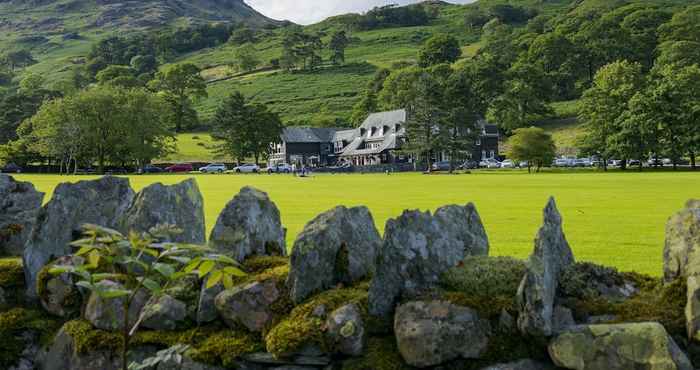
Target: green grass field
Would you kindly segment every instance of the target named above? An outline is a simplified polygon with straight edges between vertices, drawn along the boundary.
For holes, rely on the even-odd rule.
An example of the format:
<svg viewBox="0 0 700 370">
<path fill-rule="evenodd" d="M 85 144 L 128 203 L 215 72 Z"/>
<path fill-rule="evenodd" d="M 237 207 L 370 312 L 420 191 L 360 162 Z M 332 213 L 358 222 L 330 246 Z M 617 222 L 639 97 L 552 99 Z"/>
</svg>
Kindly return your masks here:
<svg viewBox="0 0 700 370">
<path fill-rule="evenodd" d="M 378 227 L 382 230 L 386 220 L 397 216 L 405 209 L 432 210 L 446 204 L 475 202 L 491 240 L 492 254 L 525 258 L 531 253 L 536 232 L 542 221 L 541 211 L 550 195 L 555 195 L 564 218 L 566 234 L 578 259 L 614 266 L 622 270 L 630 270 L 657 275 L 661 275 L 665 222 L 669 216 L 681 208 L 687 199 L 700 197 L 700 173 L 550 173 L 531 175 L 517 171 L 513 172 L 482 172 L 470 175 L 444 175 L 426 176 L 417 174 L 385 175 L 320 175 L 306 179 L 274 175 L 194 175 L 204 195 L 207 226 L 211 229 L 220 211 L 242 186 L 250 185 L 267 191 L 281 210 L 284 225 L 288 228 L 287 239 L 290 245 L 306 223 L 319 213 L 338 205 L 366 205 L 371 209 Z M 19 179 L 33 182 L 40 190 L 50 193 L 58 182 L 82 180 L 89 177 L 62 177 L 51 175 L 20 175 Z M 134 176 L 129 179 L 137 190 L 154 182 L 175 183 L 189 176 Z"/>
</svg>

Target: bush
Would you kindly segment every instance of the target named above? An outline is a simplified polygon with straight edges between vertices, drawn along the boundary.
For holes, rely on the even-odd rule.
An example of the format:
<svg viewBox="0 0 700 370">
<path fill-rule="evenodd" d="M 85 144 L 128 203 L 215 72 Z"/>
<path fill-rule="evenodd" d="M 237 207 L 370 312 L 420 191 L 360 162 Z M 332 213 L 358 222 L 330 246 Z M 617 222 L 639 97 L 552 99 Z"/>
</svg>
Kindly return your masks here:
<svg viewBox="0 0 700 370">
<path fill-rule="evenodd" d="M 520 283 L 526 271 L 526 263 L 520 260 L 508 257 L 493 257 L 479 256 L 477 257 L 467 257 L 460 266 L 454 268 L 449 270 L 442 276 L 441 281 L 442 286 L 448 290 L 463 293 L 467 295 L 484 296 L 496 296 L 500 295 L 515 296 Z"/>
</svg>

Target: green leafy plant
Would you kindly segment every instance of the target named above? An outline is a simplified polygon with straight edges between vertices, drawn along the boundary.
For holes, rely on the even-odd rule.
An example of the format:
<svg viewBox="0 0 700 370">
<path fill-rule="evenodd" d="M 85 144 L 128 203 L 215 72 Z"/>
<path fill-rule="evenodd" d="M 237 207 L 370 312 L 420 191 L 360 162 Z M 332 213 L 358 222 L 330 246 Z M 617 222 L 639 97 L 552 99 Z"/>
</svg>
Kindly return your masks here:
<svg viewBox="0 0 700 370">
<path fill-rule="evenodd" d="M 163 295 L 170 285 L 180 279 L 192 274 L 203 280 L 206 279 L 206 289 L 221 283 L 228 289 L 233 287 L 234 277 L 246 276 L 237 261 L 223 255 L 213 253 L 205 246 L 167 242 L 182 231 L 171 225 L 160 225 L 143 234 L 131 233 L 127 237 L 115 230 L 95 225 L 83 225 L 84 238 L 70 244 L 77 250 L 74 254 L 75 266 L 60 265 L 52 268 L 48 272 L 54 275 L 69 273 L 77 277 L 76 285 L 104 300 L 121 299 L 123 304 L 122 351 L 122 370 L 128 370 L 128 361 L 127 356 L 131 339 L 138 330 L 143 319 L 143 312 L 139 312 L 136 320 L 132 326 L 129 308 L 139 292 L 146 290 L 154 297 Z M 119 281 L 121 286 L 109 286 L 98 283 L 105 280 Z"/>
</svg>

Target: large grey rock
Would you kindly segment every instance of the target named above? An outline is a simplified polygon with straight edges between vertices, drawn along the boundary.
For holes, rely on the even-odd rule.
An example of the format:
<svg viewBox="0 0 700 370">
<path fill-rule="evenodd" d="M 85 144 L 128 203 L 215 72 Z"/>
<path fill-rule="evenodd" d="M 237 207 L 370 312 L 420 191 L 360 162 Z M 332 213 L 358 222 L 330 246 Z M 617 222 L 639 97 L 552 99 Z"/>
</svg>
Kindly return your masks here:
<svg viewBox="0 0 700 370">
<path fill-rule="evenodd" d="M 562 218 L 556 207 L 555 200 L 551 197 L 544 211 L 544 224 L 540 229 L 535 240 L 535 249 L 528 262 L 528 269 L 519 287 L 517 295 L 519 307 L 518 327 L 523 334 L 538 336 L 549 336 L 553 334 L 553 314 L 557 290 L 561 273 L 563 269 L 575 263 L 573 255 L 562 229 Z"/>
<path fill-rule="evenodd" d="M 472 308 L 458 306 L 448 302 L 438 301 L 427 302 L 421 301 L 414 301 L 399 306 L 396 310 L 394 329 L 397 341 L 398 349 L 406 363 L 412 366 L 423 368 L 437 365 L 447 361 L 459 358 L 468 359 L 479 359 L 485 352 L 488 345 L 490 333 L 490 326 L 488 320 L 482 320 Z"/>
<path fill-rule="evenodd" d="M 398 218 L 387 221 L 383 245 L 378 252 L 377 269 L 369 291 L 369 308 L 372 315 L 387 316 L 392 312 L 395 304 L 399 298 L 413 298 L 421 293 L 432 289 L 438 282 L 441 274 L 455 266 L 467 256 L 488 254 L 488 241 L 482 224 L 474 206 L 470 204 L 464 207 L 455 205 L 439 208 L 433 216 L 428 212 L 406 211 Z"/>
<path fill-rule="evenodd" d="M 141 325 L 145 328 L 156 330 L 167 330 L 171 331 L 176 329 L 186 318 L 187 314 L 187 308 L 186 304 L 168 295 L 163 295 L 159 297 L 153 297 L 145 306 L 141 314 L 142 321 Z"/>
<path fill-rule="evenodd" d="M 170 356 L 167 360 L 160 362 L 157 366 L 157 370 L 224 370 L 224 368 L 203 363 L 194 360 L 185 354 L 186 355 L 174 356 Z M 236 369 L 248 370 L 246 367 L 242 366 L 240 367 L 236 367 Z"/>
<path fill-rule="evenodd" d="M 31 183 L 17 181 L 11 176 L 0 174 L 0 255 L 21 256 L 24 250 L 25 244 L 31 233 L 43 201 L 44 193 L 38 192 Z"/>
<path fill-rule="evenodd" d="M 326 322 L 327 334 L 330 342 L 334 348 L 334 352 L 349 356 L 362 356 L 366 347 L 366 332 L 364 324 L 359 308 L 354 304 L 349 304 L 341 307 L 332 312 Z"/>
<path fill-rule="evenodd" d="M 140 232 L 148 232 L 151 228 L 161 225 L 173 225 L 182 230 L 181 234 L 172 236 L 171 242 L 201 244 L 206 243 L 203 199 L 195 179 L 189 179 L 175 185 L 168 186 L 158 183 L 149 186 L 140 191 L 135 197 L 133 202 L 120 221 L 119 229 L 125 232 L 133 231 Z"/>
<path fill-rule="evenodd" d="M 373 273 L 377 251 L 381 245 L 381 236 L 377 230 L 369 210 L 365 207 L 348 208 L 340 206 L 318 216 L 308 223 L 296 239 L 291 255 L 290 270 L 287 282 L 293 302 L 299 303 L 313 294 L 336 286 L 340 283 L 349 285 Z"/>
<path fill-rule="evenodd" d="M 560 334 L 553 339 L 549 345 L 550 356 L 557 366 L 569 369 L 584 370 L 620 370 L 637 369 L 660 370 L 689 370 L 694 369 L 687 357 L 678 347 L 660 323 L 634 323 L 632 324 L 578 326 Z"/>
<path fill-rule="evenodd" d="M 125 297 L 115 298 L 102 298 L 94 292 L 89 296 L 84 312 L 84 318 L 92 324 L 95 328 L 110 331 L 117 331 L 123 329 L 124 325 L 124 305 Z M 130 327 L 134 325 L 138 319 L 148 299 L 148 294 L 144 291 L 138 291 L 130 306 L 128 314 Z M 98 283 L 103 289 L 118 290 L 125 289 L 121 284 L 108 280 L 104 280 Z"/>
<path fill-rule="evenodd" d="M 53 340 L 46 354 L 41 360 L 37 369 L 42 370 L 121 370 L 121 351 L 117 351 L 100 349 L 92 350 L 85 353 L 78 352 L 76 345 L 77 339 L 71 336 L 65 328 L 61 328 Z M 128 357 L 129 363 L 134 362 L 140 362 L 154 355 L 156 351 L 154 348 L 146 347 L 140 347 L 129 351 Z"/>
<path fill-rule="evenodd" d="M 56 258 L 68 255 L 72 252 L 69 243 L 80 236 L 82 225 L 89 223 L 111 228 L 116 228 L 118 222 L 133 200 L 134 194 L 127 179 L 106 176 L 97 180 L 87 181 L 81 181 L 75 184 L 67 183 L 60 184 L 55 190 L 52 198 L 39 212 L 36 224 L 24 251 L 23 259 L 28 296 L 36 299 L 36 280 L 38 272 L 48 263 Z"/>
<path fill-rule="evenodd" d="M 696 275 L 687 277 L 687 301 L 685 309 L 686 325 L 687 333 L 689 339 L 694 339 L 700 341 L 700 276 Z"/>
<path fill-rule="evenodd" d="M 700 200 L 689 200 L 685 208 L 669 218 L 666 225 L 666 237 L 664 251 L 664 278 L 666 282 L 670 282 L 679 277 L 685 277 L 693 275 L 700 275 Z"/>
<path fill-rule="evenodd" d="M 216 297 L 215 304 L 221 318 L 230 326 L 234 328 L 238 327 L 242 325 L 252 332 L 261 332 L 274 319 L 271 305 L 277 301 L 280 297 L 281 293 L 277 287 L 275 281 L 271 279 L 261 282 L 255 282 L 229 290 L 225 290 Z"/>
<path fill-rule="evenodd" d="M 215 304 L 215 299 L 224 289 L 223 285 L 220 283 L 210 288 L 206 288 L 206 281 L 202 283 L 197 309 L 196 319 L 199 324 L 207 323 L 215 321 L 218 317 L 218 313 Z"/>
<path fill-rule="evenodd" d="M 230 256 L 241 262 L 251 255 L 286 255 L 285 230 L 282 226 L 279 210 L 269 198 L 267 194 L 251 187 L 244 187 L 227 205 L 219 216 L 209 239 L 210 246 L 222 253 Z"/>
</svg>

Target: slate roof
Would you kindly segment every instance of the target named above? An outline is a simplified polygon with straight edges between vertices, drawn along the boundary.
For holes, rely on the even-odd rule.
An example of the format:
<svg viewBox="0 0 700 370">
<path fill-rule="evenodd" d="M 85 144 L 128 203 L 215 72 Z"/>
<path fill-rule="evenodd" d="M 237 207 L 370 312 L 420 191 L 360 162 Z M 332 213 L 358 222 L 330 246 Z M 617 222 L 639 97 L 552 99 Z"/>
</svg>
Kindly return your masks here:
<svg viewBox="0 0 700 370">
<path fill-rule="evenodd" d="M 340 129 L 330 128 L 321 128 L 299 127 L 285 127 L 281 135 L 281 139 L 285 142 L 290 143 L 324 143 L 333 142 L 334 134 Z"/>
</svg>

